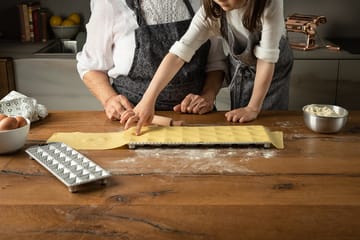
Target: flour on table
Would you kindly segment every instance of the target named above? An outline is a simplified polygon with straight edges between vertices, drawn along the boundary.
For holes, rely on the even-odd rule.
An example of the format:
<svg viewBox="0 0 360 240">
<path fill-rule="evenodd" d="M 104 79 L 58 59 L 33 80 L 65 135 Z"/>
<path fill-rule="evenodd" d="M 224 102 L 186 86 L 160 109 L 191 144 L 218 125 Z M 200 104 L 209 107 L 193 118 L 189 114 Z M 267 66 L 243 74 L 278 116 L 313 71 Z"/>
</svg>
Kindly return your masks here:
<svg viewBox="0 0 360 240">
<path fill-rule="evenodd" d="M 255 172 L 246 166 L 250 160 L 257 158 L 269 159 L 274 157 L 276 154 L 276 150 L 272 149 L 260 149 L 256 148 L 236 149 L 224 149 L 220 148 L 208 149 L 191 149 L 183 148 L 179 149 L 169 148 L 155 148 L 153 149 L 137 149 L 133 150 L 134 156 L 112 161 L 112 169 L 108 169 L 112 172 L 121 173 L 170 173 L 175 174 L 210 173 L 238 173 L 249 174 Z"/>
</svg>

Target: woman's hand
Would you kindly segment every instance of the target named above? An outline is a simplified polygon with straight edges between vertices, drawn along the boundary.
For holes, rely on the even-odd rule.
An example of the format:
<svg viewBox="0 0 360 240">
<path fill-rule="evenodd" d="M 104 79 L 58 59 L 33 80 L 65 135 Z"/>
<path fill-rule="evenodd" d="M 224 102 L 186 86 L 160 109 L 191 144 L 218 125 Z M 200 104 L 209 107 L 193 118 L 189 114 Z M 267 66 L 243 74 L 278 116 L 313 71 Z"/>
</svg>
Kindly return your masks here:
<svg viewBox="0 0 360 240">
<path fill-rule="evenodd" d="M 120 120 L 122 115 L 124 111 L 133 109 L 133 106 L 125 96 L 121 95 L 116 95 L 109 97 L 106 101 L 104 105 L 104 109 L 107 116 L 110 120 Z"/>
<path fill-rule="evenodd" d="M 256 119 L 260 111 L 257 109 L 252 108 L 248 106 L 247 107 L 235 109 L 226 113 L 225 116 L 228 122 L 238 122 L 243 123 L 252 121 Z"/>
<path fill-rule="evenodd" d="M 209 112 L 213 110 L 214 106 L 214 104 L 213 100 L 206 99 L 205 97 L 198 95 L 192 94 L 188 94 L 179 105 L 174 106 L 173 110 L 176 112 L 187 113 L 200 114 L 204 114 Z"/>
</svg>

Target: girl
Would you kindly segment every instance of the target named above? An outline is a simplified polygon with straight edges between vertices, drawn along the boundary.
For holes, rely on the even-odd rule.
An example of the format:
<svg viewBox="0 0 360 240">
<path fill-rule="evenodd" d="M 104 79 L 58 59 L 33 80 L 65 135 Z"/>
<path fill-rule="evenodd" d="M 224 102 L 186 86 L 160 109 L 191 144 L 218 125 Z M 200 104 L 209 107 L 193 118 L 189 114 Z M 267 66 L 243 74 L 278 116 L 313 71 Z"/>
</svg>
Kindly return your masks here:
<svg viewBox="0 0 360 240">
<path fill-rule="evenodd" d="M 293 60 L 292 52 L 286 40 L 283 12 L 283 0 L 204 0 L 202 8 L 197 12 L 189 28 L 183 37 L 171 47 L 170 52 L 166 55 L 155 74 L 149 86 L 138 105 L 134 109 L 134 116 L 128 117 L 125 129 L 138 120 L 136 133 L 139 134 L 142 126 L 151 122 L 154 112 L 154 104 L 159 93 L 170 81 L 184 63 L 189 61 L 201 44 L 214 35 L 222 36 L 224 40 L 224 49 L 229 55 L 229 70 L 230 76 L 229 83 L 231 95 L 231 110 L 225 114 L 226 120 L 234 122 L 247 122 L 256 119 L 262 109 L 287 109 L 289 83 Z"/>
</svg>

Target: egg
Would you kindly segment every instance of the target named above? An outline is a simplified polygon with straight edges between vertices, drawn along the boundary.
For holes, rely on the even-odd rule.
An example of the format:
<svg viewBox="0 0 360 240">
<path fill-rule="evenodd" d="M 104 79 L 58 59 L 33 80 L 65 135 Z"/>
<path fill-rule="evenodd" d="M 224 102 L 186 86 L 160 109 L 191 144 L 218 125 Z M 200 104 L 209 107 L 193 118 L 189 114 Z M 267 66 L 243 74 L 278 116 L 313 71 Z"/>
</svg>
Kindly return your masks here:
<svg viewBox="0 0 360 240">
<path fill-rule="evenodd" d="M 20 116 L 17 116 L 15 117 L 17 121 L 17 128 L 20 128 L 26 125 L 27 123 L 26 119 L 24 117 Z"/>
<path fill-rule="evenodd" d="M 7 130 L 11 130 L 17 128 L 18 124 L 17 120 L 15 119 L 17 118 L 11 117 L 7 117 L 3 118 L 0 122 L 0 131 Z"/>
<path fill-rule="evenodd" d="M 7 117 L 7 115 L 0 113 L 0 121 L 6 117 Z"/>
</svg>

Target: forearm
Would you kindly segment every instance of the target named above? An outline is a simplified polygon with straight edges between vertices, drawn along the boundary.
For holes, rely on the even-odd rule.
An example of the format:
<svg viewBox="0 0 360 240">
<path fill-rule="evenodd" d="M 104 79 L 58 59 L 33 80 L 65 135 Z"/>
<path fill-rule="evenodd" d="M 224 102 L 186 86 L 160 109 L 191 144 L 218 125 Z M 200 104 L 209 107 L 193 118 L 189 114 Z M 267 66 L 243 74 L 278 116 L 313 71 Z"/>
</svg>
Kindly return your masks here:
<svg viewBox="0 0 360 240">
<path fill-rule="evenodd" d="M 159 94 L 172 79 L 180 69 L 183 66 L 184 62 L 182 59 L 171 53 L 168 53 L 162 61 L 157 70 L 152 80 L 151 81 L 149 86 L 145 93 L 144 92 L 143 100 L 148 101 L 149 101 L 153 104 L 155 104 L 155 102 Z"/>
<path fill-rule="evenodd" d="M 112 96 L 118 95 L 117 94 L 110 84 L 108 76 L 103 72 L 99 71 L 88 71 L 84 76 L 83 81 L 92 94 L 100 101 L 103 106 L 105 106 L 106 101 Z"/>
<path fill-rule="evenodd" d="M 219 70 L 220 71 L 212 71 L 207 73 L 207 77 L 205 81 L 204 86 L 202 91 L 201 96 L 208 100 L 210 102 L 214 102 L 217 95 L 222 86 L 222 85 L 224 78 L 224 72 Z"/>
<path fill-rule="evenodd" d="M 251 98 L 249 102 L 248 107 L 249 107 L 259 112 L 261 110 L 263 102 L 269 89 L 273 77 L 275 66 L 275 64 L 273 63 L 266 62 L 258 58 L 256 70 L 256 75 L 254 83 L 254 86 Z"/>
</svg>

